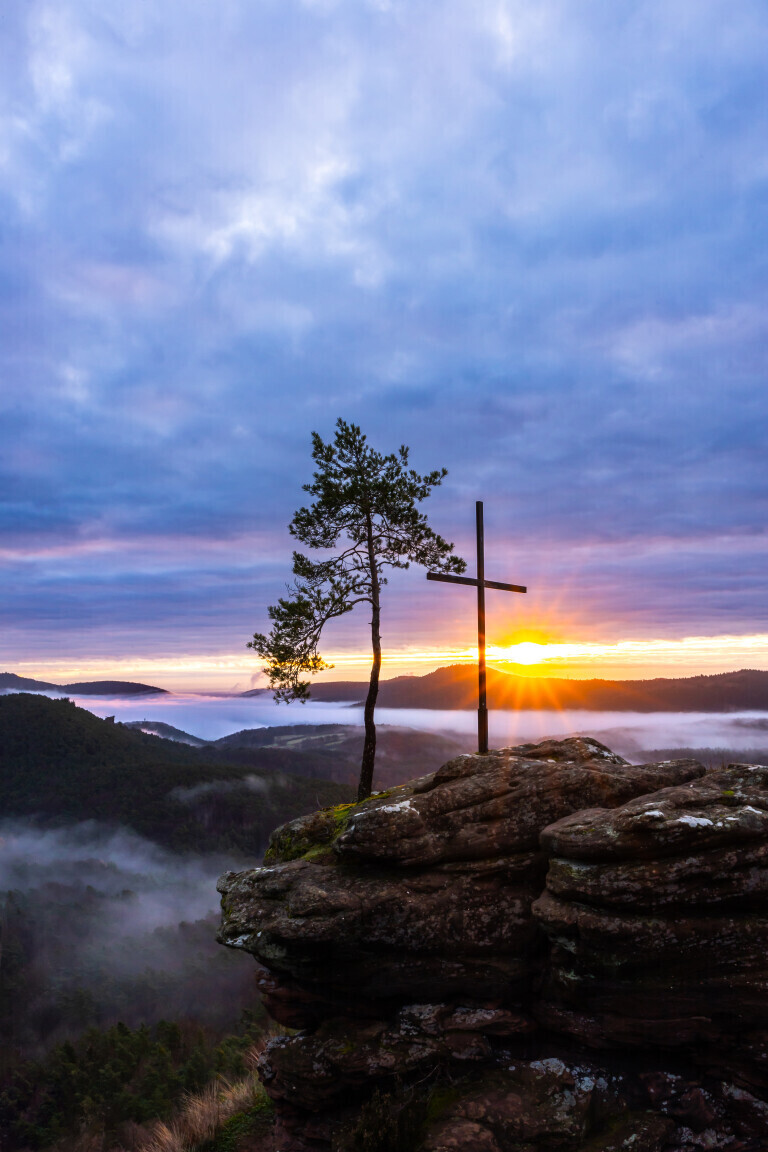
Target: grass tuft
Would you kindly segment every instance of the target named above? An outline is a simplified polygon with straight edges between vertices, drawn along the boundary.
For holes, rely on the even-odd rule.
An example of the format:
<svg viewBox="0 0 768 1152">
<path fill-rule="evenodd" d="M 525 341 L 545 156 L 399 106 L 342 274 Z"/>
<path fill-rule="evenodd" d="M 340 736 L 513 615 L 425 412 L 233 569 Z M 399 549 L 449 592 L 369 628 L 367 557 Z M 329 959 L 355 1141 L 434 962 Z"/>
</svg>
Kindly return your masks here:
<svg viewBox="0 0 768 1152">
<path fill-rule="evenodd" d="M 246 1066 L 250 1069 L 245 1077 L 232 1081 L 220 1078 L 210 1083 L 200 1092 L 186 1096 L 181 1107 L 169 1122 L 156 1121 L 150 1128 L 148 1137 L 134 1146 L 131 1152 L 236 1152 L 238 1142 L 272 1114 L 272 1105 L 256 1073 L 256 1066 L 270 1036 L 264 1036 L 260 1042 L 249 1049 L 245 1056 Z M 113 1152 L 129 1152 L 122 1149 L 113 1149 Z"/>
</svg>

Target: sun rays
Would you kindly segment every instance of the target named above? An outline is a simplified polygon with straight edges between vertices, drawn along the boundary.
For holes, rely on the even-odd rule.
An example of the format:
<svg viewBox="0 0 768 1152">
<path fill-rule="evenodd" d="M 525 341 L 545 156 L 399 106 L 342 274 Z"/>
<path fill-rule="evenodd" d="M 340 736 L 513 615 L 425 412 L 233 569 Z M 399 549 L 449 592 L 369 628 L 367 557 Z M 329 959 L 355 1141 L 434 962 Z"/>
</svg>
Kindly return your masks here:
<svg viewBox="0 0 768 1152">
<path fill-rule="evenodd" d="M 531 680 L 543 681 L 538 691 L 543 691 L 546 677 L 637 679 L 665 676 L 677 677 L 745 668 L 768 668 L 768 633 L 736 635 L 635 639 L 613 641 L 548 639 L 544 629 L 513 633 L 506 642 L 487 646 L 488 666 Z M 53 659 L 8 663 L 5 669 L 21 675 L 56 682 L 108 679 L 138 680 L 178 691 L 193 690 L 242 691 L 260 684 L 258 661 L 237 651 L 206 655 L 167 657 L 139 656 L 113 660 L 87 659 L 69 662 Z M 422 675 L 447 665 L 476 663 L 477 647 L 454 647 L 438 645 L 399 647 L 384 654 L 384 678 L 407 674 Z M 364 680 L 370 664 L 370 652 L 350 649 L 324 653 L 334 668 L 321 677 L 325 680 Z"/>
</svg>

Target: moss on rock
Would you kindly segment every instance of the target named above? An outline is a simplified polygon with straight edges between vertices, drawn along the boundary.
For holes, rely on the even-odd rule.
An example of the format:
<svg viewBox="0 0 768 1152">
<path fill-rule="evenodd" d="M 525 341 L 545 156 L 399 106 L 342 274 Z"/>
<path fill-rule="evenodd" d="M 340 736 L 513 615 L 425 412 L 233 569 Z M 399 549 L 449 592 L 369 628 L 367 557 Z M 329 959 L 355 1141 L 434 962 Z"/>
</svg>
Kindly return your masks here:
<svg viewBox="0 0 768 1152">
<path fill-rule="evenodd" d="M 329 808 L 325 808 L 290 822 L 278 828 L 271 834 L 269 846 L 264 858 L 265 864 L 284 863 L 305 857 L 317 859 L 347 827 L 354 810 L 360 806 L 354 803 L 343 803 Z"/>
</svg>

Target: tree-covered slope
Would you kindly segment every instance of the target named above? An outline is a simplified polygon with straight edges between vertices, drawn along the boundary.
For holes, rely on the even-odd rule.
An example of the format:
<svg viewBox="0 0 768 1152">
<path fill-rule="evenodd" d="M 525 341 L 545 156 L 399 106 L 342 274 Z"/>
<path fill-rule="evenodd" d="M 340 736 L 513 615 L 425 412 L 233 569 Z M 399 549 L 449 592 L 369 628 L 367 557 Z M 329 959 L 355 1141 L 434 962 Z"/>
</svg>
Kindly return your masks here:
<svg viewBox="0 0 768 1152">
<path fill-rule="evenodd" d="M 311 768 L 312 773 L 326 779 L 352 784 L 358 781 L 365 733 L 361 725 L 337 724 L 294 724 L 239 731 L 209 744 L 208 754 L 218 759 L 256 764 L 264 753 L 284 753 L 297 758 L 295 771 L 303 775 Z M 443 734 L 420 731 L 412 728 L 378 724 L 377 730 L 376 763 L 374 777 L 374 787 L 386 788 L 437 769 L 454 756 L 474 749 L 474 737 L 465 737 L 457 733 Z"/>
<path fill-rule="evenodd" d="M 160 843 L 183 850 L 242 850 L 251 855 L 261 850 L 272 828 L 299 814 L 350 798 L 349 787 L 289 774 L 292 757 L 306 755 L 279 749 L 262 749 L 260 765 L 214 762 L 195 749 L 101 719 L 67 701 L 25 694 L 0 696 L 0 810 L 6 816 L 35 816 L 48 821 L 93 819 L 123 824 Z"/>
</svg>

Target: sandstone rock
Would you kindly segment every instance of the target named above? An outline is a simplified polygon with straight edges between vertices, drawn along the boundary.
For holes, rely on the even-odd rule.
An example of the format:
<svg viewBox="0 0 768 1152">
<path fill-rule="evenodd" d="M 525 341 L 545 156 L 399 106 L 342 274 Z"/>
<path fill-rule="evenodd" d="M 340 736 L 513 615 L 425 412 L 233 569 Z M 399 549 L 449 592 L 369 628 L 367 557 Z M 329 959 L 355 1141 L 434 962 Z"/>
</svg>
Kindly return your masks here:
<svg viewBox="0 0 768 1152">
<path fill-rule="evenodd" d="M 356 1113 L 370 1105 L 366 1141 L 391 1110 L 398 1124 L 422 1091 L 426 1122 L 422 1152 L 695 1152 L 766 1152 L 768 1134 L 768 767 L 739 765 L 708 773 L 694 760 L 631 766 L 595 740 L 548 741 L 452 760 L 439 771 L 358 804 L 338 806 L 287 824 L 273 835 L 265 867 L 222 877 L 222 942 L 251 951 L 261 967 L 258 979 L 267 1007 L 277 1020 L 302 1032 L 273 1040 L 262 1059 L 262 1077 L 277 1106 L 277 1147 L 283 1152 L 346 1152 L 354 1146 Z M 438 1108 L 429 1093 L 437 1081 L 449 1087 Z"/>
<path fill-rule="evenodd" d="M 711 1076 L 716 1078 L 726 1076 L 732 1079 L 737 1086 L 751 1089 L 765 1095 L 768 1091 L 768 1030 L 748 1027 L 733 1034 L 720 1035 L 715 1043 L 708 1047 L 700 1047 L 696 1062 Z"/>
<path fill-rule="evenodd" d="M 546 883 L 551 894 L 565 900 L 576 899 L 587 903 L 620 909 L 651 910 L 678 907 L 708 908 L 720 905 L 746 908 L 763 906 L 768 892 L 768 842 L 755 842 L 670 857 L 615 860 L 607 863 L 553 857 L 550 862 Z"/>
<path fill-rule="evenodd" d="M 725 1113 L 737 1134 L 756 1141 L 754 1147 L 761 1152 L 768 1146 L 768 1104 L 751 1093 L 736 1085 L 728 1083 L 721 1083 L 716 1086 L 715 1090 L 724 1106 Z"/>
<path fill-rule="evenodd" d="M 516 1061 L 461 1086 L 441 1115 L 429 1126 L 420 1152 L 447 1152 L 461 1148 L 485 1148 L 500 1152 L 712 1152 L 764 1152 L 768 1144 L 768 1109 L 762 1101 L 730 1083 L 710 1082 L 706 1087 L 682 1074 L 663 1070 L 637 1073 L 629 1063 L 616 1072 L 589 1062 L 546 1057 L 535 1061 Z"/>
<path fill-rule="evenodd" d="M 615 765 L 625 767 L 630 763 L 596 739 L 588 737 L 571 737 L 563 739 L 546 738 L 542 741 L 518 745 L 501 751 L 509 751 L 530 760 L 540 760 L 558 763 Z"/>
<path fill-rule="evenodd" d="M 502 1009 L 469 1009 L 440 1004 L 423 1004 L 404 1007 L 391 1023 L 338 1019 L 325 1021 L 313 1033 L 273 1039 L 267 1048 L 260 1062 L 260 1075 L 271 1097 L 311 1110 L 321 1109 L 338 1097 L 344 1099 L 361 1086 L 434 1068 L 449 1061 L 462 1064 L 488 1061 L 492 1055 L 488 1037 L 522 1035 L 532 1032 L 532 1022 L 525 1017 Z"/>
<path fill-rule="evenodd" d="M 522 853 L 515 856 L 446 869 L 401 873 L 362 871 L 299 860 L 276 867 L 259 868 L 240 873 L 228 873 L 218 884 L 224 896 L 223 942 L 245 948 L 281 967 L 290 963 L 291 942 L 297 941 L 296 964 L 300 969 L 314 963 L 319 950 L 339 958 L 371 948 L 441 955 L 448 939 L 454 951 L 478 956 L 526 950 L 536 932 L 530 916 L 530 902 L 542 886 L 547 860 L 539 853 Z"/>
<path fill-rule="evenodd" d="M 520 1002 L 538 965 L 545 941 L 531 915 L 531 903 L 542 890 L 547 861 L 537 844 L 540 830 L 553 819 L 591 800 L 612 806 L 651 788 L 696 777 L 705 770 L 693 760 L 632 767 L 596 741 L 579 739 L 522 746 L 486 756 L 459 756 L 433 774 L 357 805 L 342 805 L 290 823 L 273 834 L 267 867 L 224 876 L 219 885 L 224 913 L 220 941 L 252 952 L 259 963 L 281 978 L 282 989 L 272 985 L 270 1003 L 281 1023 L 309 1026 L 325 1016 L 367 1011 L 372 1001 L 392 1002 L 436 998 L 500 999 L 510 1006 Z"/>
<path fill-rule="evenodd" d="M 443 1152 L 460 1147 L 459 1140 L 471 1136 L 481 1142 L 478 1147 L 498 1148 L 502 1152 L 516 1152 L 520 1149 L 550 1149 L 560 1152 L 581 1152 L 582 1148 L 608 1149 L 610 1144 L 584 1143 L 590 1133 L 613 1127 L 611 1119 L 626 1110 L 627 1102 L 618 1083 L 602 1069 L 586 1064 L 572 1064 L 551 1057 L 532 1061 L 519 1060 L 491 1072 L 451 1103 L 437 1123 L 430 1126 L 423 1146 L 424 1152 Z M 655 1116 L 656 1130 L 667 1133 L 675 1127 L 674 1122 Z M 659 1142 L 636 1146 L 650 1151 L 661 1146 Z M 643 1121 L 640 1130 L 652 1129 Z"/>
<path fill-rule="evenodd" d="M 728 1074 L 727 1053 L 735 1048 L 731 1038 L 768 1027 L 768 768 L 732 764 L 727 768 L 609 810 L 586 810 L 563 818 L 542 832 L 541 844 L 555 855 L 547 875 L 546 891 L 533 906 L 533 913 L 553 943 L 536 1015 L 544 1026 L 569 1034 L 592 1046 L 695 1047 L 694 1059 L 709 1061 L 709 1067 Z M 743 1058 L 738 1061 L 738 1073 L 748 1084 L 764 1084 L 767 1060 L 752 1061 L 750 1070 Z"/>
<path fill-rule="evenodd" d="M 747 845 L 768 839 L 768 767 L 729 765 L 727 769 L 710 773 L 699 779 L 693 779 L 679 787 L 663 787 L 651 797 L 645 796 L 626 803 L 617 811 L 588 810 L 577 812 L 554 823 L 541 834 L 541 845 L 551 856 L 561 856 L 572 860 L 651 859 L 702 853 L 714 848 L 725 849 L 732 845 Z"/>
<path fill-rule="evenodd" d="M 573 739 L 561 741 L 550 740 L 494 751 L 485 756 L 463 755 L 452 759 L 437 772 L 376 795 L 359 804 L 340 805 L 288 823 L 274 832 L 264 861 L 268 864 L 283 863 L 302 857 L 314 860 L 326 858 L 331 848 L 343 858 L 386 862 L 397 867 L 430 866 L 438 862 L 482 859 L 537 849 L 540 829 L 568 813 L 592 804 L 610 808 L 640 795 L 701 776 L 705 770 L 697 761 L 687 760 L 632 766 L 594 739 Z"/>
<path fill-rule="evenodd" d="M 333 844 L 341 859 L 391 863 L 398 867 L 431 866 L 439 862 L 487 859 L 536 849 L 542 829 L 565 815 L 591 805 L 612 808 L 638 796 L 703 775 L 704 769 L 697 761 L 686 760 L 639 766 L 628 765 L 595 741 L 571 741 L 566 751 L 580 759 L 531 756 L 530 750 L 504 749 L 485 756 L 460 756 L 411 787 L 410 794 L 401 796 L 396 788 L 391 795 L 350 814 L 348 826 Z"/>
<path fill-rule="evenodd" d="M 420 1152 L 447 1152 L 462 1148 L 485 1148 L 500 1152 L 681 1152 L 762 1152 L 768 1147 L 768 1118 L 764 1102 L 730 1083 L 714 1082 L 705 1087 L 682 1074 L 666 1071 L 634 1073 L 631 1063 L 617 1073 L 583 1059 L 577 1063 L 550 1057 L 534 1061 L 516 1061 L 508 1067 L 499 1068 L 462 1087 L 440 1117 L 430 1125 Z"/>
<path fill-rule="evenodd" d="M 316 1018 L 319 999 L 327 1005 L 325 1015 L 349 1014 L 351 1004 L 364 1013 L 371 1002 L 455 997 L 519 999 L 537 962 L 544 942 L 530 914 L 531 903 L 542 886 L 547 859 L 533 851 L 511 857 L 408 873 L 352 868 L 333 861 L 296 860 L 276 866 L 227 875 L 220 880 L 224 912 L 220 941 L 247 949 L 284 984 L 280 991 L 272 984 L 270 1004 L 277 1019 L 291 1026 L 308 1025 Z"/>
<path fill-rule="evenodd" d="M 655 1113 L 631 1113 L 620 1117 L 605 1130 L 593 1136 L 580 1147 L 579 1152 L 660 1152 L 669 1147 L 668 1141 L 677 1127 L 671 1118 Z"/>
<path fill-rule="evenodd" d="M 422 1146 L 422 1152 L 463 1152 L 467 1149 L 472 1149 L 478 1152 L 502 1152 L 502 1148 L 488 1126 L 464 1119 L 457 1118 L 445 1122 L 434 1129 L 427 1137 Z M 532 1144 L 518 1145 L 519 1152 L 537 1152 Z"/>
</svg>

